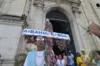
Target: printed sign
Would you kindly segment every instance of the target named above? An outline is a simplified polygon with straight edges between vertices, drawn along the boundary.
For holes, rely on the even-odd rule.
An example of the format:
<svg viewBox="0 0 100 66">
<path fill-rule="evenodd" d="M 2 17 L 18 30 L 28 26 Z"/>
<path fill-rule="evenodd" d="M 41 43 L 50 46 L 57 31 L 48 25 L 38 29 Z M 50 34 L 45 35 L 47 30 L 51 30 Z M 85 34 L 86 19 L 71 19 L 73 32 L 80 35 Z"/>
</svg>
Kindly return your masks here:
<svg viewBox="0 0 100 66">
<path fill-rule="evenodd" d="M 70 38 L 68 34 L 59 33 L 53 32 L 44 31 L 40 30 L 28 29 L 24 29 L 23 31 L 23 35 L 37 35 L 35 36 L 39 35 L 49 37 L 55 38 L 62 39 L 70 40 Z"/>
</svg>

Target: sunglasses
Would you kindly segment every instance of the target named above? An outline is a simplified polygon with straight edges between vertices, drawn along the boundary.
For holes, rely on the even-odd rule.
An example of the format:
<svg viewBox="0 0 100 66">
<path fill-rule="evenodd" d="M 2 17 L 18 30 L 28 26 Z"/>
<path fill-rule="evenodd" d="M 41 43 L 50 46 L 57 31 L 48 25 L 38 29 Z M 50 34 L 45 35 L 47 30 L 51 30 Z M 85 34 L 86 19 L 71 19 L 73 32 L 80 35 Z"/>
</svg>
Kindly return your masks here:
<svg viewBox="0 0 100 66">
<path fill-rule="evenodd" d="M 36 41 L 41 41 L 39 40 L 44 41 L 44 38 L 37 38 Z"/>
</svg>

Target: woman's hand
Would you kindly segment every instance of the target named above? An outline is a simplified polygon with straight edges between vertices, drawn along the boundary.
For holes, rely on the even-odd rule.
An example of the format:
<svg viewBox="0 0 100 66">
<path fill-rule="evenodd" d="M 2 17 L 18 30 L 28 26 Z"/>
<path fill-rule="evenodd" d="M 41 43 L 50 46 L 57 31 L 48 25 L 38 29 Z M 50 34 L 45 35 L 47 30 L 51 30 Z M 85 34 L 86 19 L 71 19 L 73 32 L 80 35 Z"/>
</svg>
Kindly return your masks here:
<svg viewBox="0 0 100 66">
<path fill-rule="evenodd" d="M 93 23 L 93 25 L 92 23 L 89 27 L 89 32 L 94 34 L 99 37 L 100 37 L 100 26 L 98 26 L 98 25 Z"/>
</svg>

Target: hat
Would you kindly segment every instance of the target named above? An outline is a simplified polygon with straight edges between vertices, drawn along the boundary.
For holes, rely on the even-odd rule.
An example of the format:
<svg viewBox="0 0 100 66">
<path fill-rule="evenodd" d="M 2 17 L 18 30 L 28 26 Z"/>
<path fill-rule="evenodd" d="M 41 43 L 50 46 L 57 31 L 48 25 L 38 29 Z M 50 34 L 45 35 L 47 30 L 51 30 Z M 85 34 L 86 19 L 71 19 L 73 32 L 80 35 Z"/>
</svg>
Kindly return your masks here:
<svg viewBox="0 0 100 66">
<path fill-rule="evenodd" d="M 86 51 L 83 49 L 81 49 L 81 51 Z"/>
</svg>

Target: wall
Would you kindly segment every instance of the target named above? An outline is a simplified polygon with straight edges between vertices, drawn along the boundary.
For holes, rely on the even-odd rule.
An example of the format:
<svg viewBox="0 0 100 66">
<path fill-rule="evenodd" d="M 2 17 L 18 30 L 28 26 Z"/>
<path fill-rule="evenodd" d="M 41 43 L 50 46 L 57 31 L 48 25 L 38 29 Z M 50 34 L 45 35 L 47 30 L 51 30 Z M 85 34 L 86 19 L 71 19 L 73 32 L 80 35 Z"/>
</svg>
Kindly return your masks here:
<svg viewBox="0 0 100 66">
<path fill-rule="evenodd" d="M 0 10 L 1 14 L 12 15 L 18 16 L 22 16 L 22 14 L 23 14 L 26 2 L 26 0 L 4 0 L 4 1 L 1 7 L 1 12 Z"/>
<path fill-rule="evenodd" d="M 1 20 L 0 23 L 0 31 L 1 29 L 0 34 L 0 52 L 1 56 L 0 59 L 0 63 L 3 59 L 4 61 L 2 66 L 7 66 L 5 65 L 9 66 L 13 66 L 15 55 L 16 55 L 19 43 L 19 40 L 22 33 L 22 27 L 17 25 L 13 25 L 5 24 L 1 23 Z"/>
<path fill-rule="evenodd" d="M 98 40 L 98 38 L 94 35 L 93 34 L 91 35 L 87 32 L 88 28 L 88 26 L 92 23 L 100 24 L 99 23 L 99 21 L 97 17 L 96 18 L 96 14 L 95 14 L 93 9 L 90 3 L 89 4 L 89 0 L 81 0 L 82 4 L 81 2 L 80 11 L 81 11 L 80 18 L 81 19 L 79 23 L 79 24 L 83 26 L 84 27 L 83 29 L 80 25 L 80 30 L 82 38 L 83 44 L 84 44 L 84 48 L 85 48 L 87 52 L 88 50 L 88 52 L 94 49 L 98 49 L 100 47 L 99 43 L 100 43 Z M 85 29 L 84 30 L 84 28 L 85 28 Z"/>
</svg>

